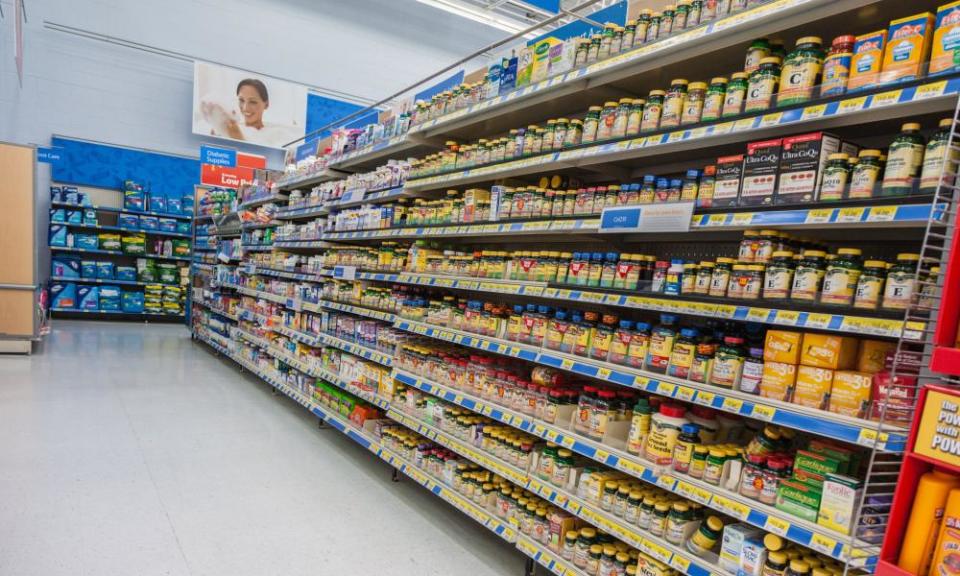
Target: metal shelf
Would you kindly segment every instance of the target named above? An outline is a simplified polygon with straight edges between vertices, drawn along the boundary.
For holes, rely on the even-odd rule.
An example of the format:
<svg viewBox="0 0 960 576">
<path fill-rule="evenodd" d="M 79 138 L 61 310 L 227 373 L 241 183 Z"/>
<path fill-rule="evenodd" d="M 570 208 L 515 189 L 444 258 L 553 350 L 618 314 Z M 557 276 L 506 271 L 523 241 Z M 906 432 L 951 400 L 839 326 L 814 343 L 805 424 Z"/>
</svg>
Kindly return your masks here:
<svg viewBox="0 0 960 576">
<path fill-rule="evenodd" d="M 183 318 L 185 314 L 181 313 L 174 314 L 170 313 L 138 312 L 131 312 L 120 310 L 95 310 L 79 309 L 56 307 L 49 308 L 52 312 L 103 315 L 145 316 L 150 317 L 179 318 Z"/>
<path fill-rule="evenodd" d="M 51 202 L 51 207 L 62 207 L 76 209 L 93 209 L 97 211 L 103 212 L 120 213 L 161 217 L 183 220 L 193 220 L 192 215 L 187 215 L 179 213 L 169 213 L 120 208 L 105 206 L 76 204 L 64 202 Z"/>
<path fill-rule="evenodd" d="M 87 253 L 107 255 L 122 256 L 133 258 L 144 258 L 164 260 L 191 261 L 191 256 L 164 256 L 149 254 L 129 254 L 121 251 L 94 249 L 88 249 L 52 246 L 49 248 L 54 251 L 77 253 Z"/>
<path fill-rule="evenodd" d="M 301 187 L 339 179 L 348 176 L 346 172 L 327 168 L 301 177 L 276 181 L 280 190 L 292 190 Z"/>
<path fill-rule="evenodd" d="M 327 214 L 329 210 L 326 205 L 313 205 L 309 206 L 297 207 L 278 211 L 274 216 L 277 220 L 291 220 L 306 219 Z"/>
<path fill-rule="evenodd" d="M 139 233 L 143 233 L 149 235 L 164 236 L 182 238 L 191 238 L 190 234 L 179 233 L 166 231 L 145 229 L 141 228 L 127 228 L 116 226 L 96 224 L 79 224 L 63 222 L 55 222 L 51 221 L 49 225 L 60 225 L 70 228 L 93 229 L 124 232 Z"/>
</svg>

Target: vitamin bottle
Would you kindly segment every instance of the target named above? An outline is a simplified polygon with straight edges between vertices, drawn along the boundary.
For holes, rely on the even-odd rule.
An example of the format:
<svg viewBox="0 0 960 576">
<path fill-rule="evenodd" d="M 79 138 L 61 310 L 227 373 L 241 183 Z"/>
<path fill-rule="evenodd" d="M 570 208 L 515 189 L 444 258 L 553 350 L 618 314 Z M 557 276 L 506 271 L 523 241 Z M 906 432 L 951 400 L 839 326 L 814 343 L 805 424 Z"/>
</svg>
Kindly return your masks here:
<svg viewBox="0 0 960 576">
<path fill-rule="evenodd" d="M 629 320 L 620 320 L 617 329 L 614 333 L 610 347 L 610 352 L 608 358 L 609 362 L 620 365 L 626 365 L 628 358 L 628 349 L 633 336 L 633 322 Z"/>
<path fill-rule="evenodd" d="M 715 345 L 711 343 L 700 343 L 697 346 L 693 361 L 689 373 L 689 379 L 694 382 L 705 383 L 709 381 L 715 355 Z"/>
<path fill-rule="evenodd" d="M 726 94 L 728 79 L 725 77 L 714 77 L 711 81 L 705 95 L 701 118 L 702 121 L 711 121 L 720 119 Z"/>
<path fill-rule="evenodd" d="M 819 293 L 825 271 L 825 252 L 818 250 L 804 250 L 802 258 L 796 268 L 791 293 L 791 299 L 809 301 L 814 301 Z"/>
<path fill-rule="evenodd" d="M 809 36 L 799 39 L 794 50 L 788 55 L 783 64 L 779 85 L 780 89 L 777 98 L 777 106 L 785 106 L 809 101 L 813 96 L 814 89 L 820 82 L 824 59 L 821 37 Z"/>
<path fill-rule="evenodd" d="M 897 255 L 897 261 L 889 269 L 887 276 L 883 299 L 881 306 L 885 309 L 903 310 L 910 306 L 914 293 L 918 266 L 920 254 L 902 253 Z"/>
<path fill-rule="evenodd" d="M 738 72 L 731 75 L 730 80 L 727 86 L 721 116 L 726 117 L 737 116 L 743 112 L 749 85 L 749 78 L 747 73 L 743 72 Z"/>
<path fill-rule="evenodd" d="M 764 38 L 753 40 L 747 50 L 745 61 L 744 70 L 748 75 L 758 69 L 762 60 L 770 56 L 770 43 L 768 39 Z"/>
<path fill-rule="evenodd" d="M 673 454 L 682 426 L 689 422 L 684 418 L 685 410 L 682 406 L 663 402 L 658 413 L 653 415 L 651 419 L 651 427 L 647 439 L 645 449 L 645 458 L 655 464 L 668 468 L 672 463 Z"/>
<path fill-rule="evenodd" d="M 850 175 L 851 169 L 849 163 L 849 156 L 845 153 L 833 153 L 828 155 L 828 161 L 825 167 L 821 183 L 820 196 L 820 200 L 825 202 L 834 201 L 838 201 L 844 199 L 847 187 L 850 180 Z"/>
<path fill-rule="evenodd" d="M 650 336 L 649 349 L 645 363 L 646 370 L 663 374 L 666 372 L 672 352 L 677 333 L 675 326 L 677 317 L 671 314 L 662 314 L 660 318 L 661 322 L 653 331 Z"/>
<path fill-rule="evenodd" d="M 948 166 L 947 159 L 949 154 L 951 166 L 955 165 L 960 155 L 955 151 L 950 151 L 950 134 L 953 122 L 950 118 L 940 120 L 937 131 L 932 135 L 926 146 L 918 190 L 920 194 L 933 194 L 942 180 L 945 185 L 950 185 L 950 179 L 945 172 Z"/>
<path fill-rule="evenodd" d="M 862 270 L 861 258 L 861 250 L 853 248 L 840 248 L 837 252 L 837 257 L 830 261 L 825 271 L 820 298 L 820 303 L 847 306 L 852 305 L 858 281 Z"/>
<path fill-rule="evenodd" d="M 688 504 L 680 502 L 676 502 L 672 506 L 668 516 L 665 534 L 665 539 L 672 544 L 679 545 L 683 544 L 696 528 L 696 522 L 693 516 L 693 512 Z"/>
<path fill-rule="evenodd" d="M 774 251 L 771 261 L 765 270 L 763 289 L 763 298 L 768 299 L 784 299 L 789 297 L 793 281 L 795 265 L 794 262 L 794 253 L 790 251 Z"/>
<path fill-rule="evenodd" d="M 628 433 L 627 446 L 627 451 L 633 454 L 638 455 L 642 454 L 645 447 L 646 439 L 650 429 L 652 411 L 646 398 L 638 398 L 633 408 L 630 428 Z"/>
<path fill-rule="evenodd" d="M 858 161 L 852 169 L 850 178 L 851 180 L 848 194 L 848 198 L 853 199 L 870 198 L 874 196 L 874 191 L 879 180 L 882 166 L 881 162 L 882 152 L 876 149 L 864 149 L 859 152 L 858 157 Z"/>
<path fill-rule="evenodd" d="M 650 328 L 650 324 L 645 322 L 637 322 L 628 348 L 627 359 L 627 365 L 636 369 L 641 369 L 645 366 L 649 348 L 651 335 Z"/>
<path fill-rule="evenodd" d="M 772 105 L 774 95 L 778 92 L 781 73 L 780 59 L 776 57 L 768 57 L 762 59 L 758 68 L 749 75 L 746 100 L 744 108 L 744 112 L 751 112 L 764 111 Z"/>
<path fill-rule="evenodd" d="M 688 91 L 681 114 L 680 124 L 684 125 L 700 123 L 703 112 L 707 91 L 707 85 L 703 82 L 694 82 L 689 84 Z"/>
<path fill-rule="evenodd" d="M 820 95 L 824 97 L 840 96 L 846 93 L 850 70 L 853 50 L 855 43 L 855 37 L 851 35 L 843 35 L 835 38 L 825 59 L 823 69 L 823 77 Z"/>
<path fill-rule="evenodd" d="M 703 556 L 709 553 L 715 548 L 723 530 L 723 524 L 719 517 L 715 516 L 709 516 L 698 528 L 686 543 L 687 550 L 698 556 Z"/>
<path fill-rule="evenodd" d="M 626 136 L 633 136 L 640 133 L 643 116 L 644 108 L 647 100 L 640 98 L 632 100 L 627 119 L 626 132 Z"/>
<path fill-rule="evenodd" d="M 682 113 L 686 103 L 688 92 L 688 86 L 689 82 L 685 79 L 673 79 L 670 88 L 665 95 L 660 122 L 660 128 L 672 128 L 680 125 Z"/>
<path fill-rule="evenodd" d="M 864 264 L 863 271 L 858 280 L 853 306 L 857 308 L 871 310 L 876 310 L 880 304 L 881 298 L 884 292 L 884 287 L 887 275 L 887 262 L 880 260 L 867 260 Z"/>
<path fill-rule="evenodd" d="M 910 194 L 913 190 L 914 182 L 919 176 L 923 163 L 925 147 L 925 140 L 920 133 L 920 124 L 911 122 L 902 125 L 901 132 L 890 145 L 881 188 L 881 196 L 897 196 Z"/>
<path fill-rule="evenodd" d="M 725 336 L 722 345 L 717 349 L 710 380 L 710 384 L 730 389 L 736 389 L 739 384 L 744 363 L 743 338 L 736 336 Z"/>
<path fill-rule="evenodd" d="M 667 369 L 668 375 L 684 379 L 688 379 L 696 350 L 696 341 L 699 335 L 698 331 L 694 328 L 682 328 L 673 348 Z"/>
<path fill-rule="evenodd" d="M 695 447 L 701 444 L 701 439 L 699 435 L 699 425 L 690 423 L 682 425 L 681 430 L 674 448 L 672 466 L 674 471 L 686 474 L 689 470 Z"/>
<path fill-rule="evenodd" d="M 743 364 L 742 373 L 738 389 L 745 393 L 759 395 L 760 391 L 760 385 L 762 381 L 764 364 L 762 347 L 750 347 Z"/>
<path fill-rule="evenodd" d="M 583 124 L 582 143 L 592 143 L 598 139 L 598 131 L 601 114 L 603 107 L 599 106 L 590 106 Z"/>
<path fill-rule="evenodd" d="M 718 257 L 712 273 L 709 294 L 710 296 L 719 297 L 724 297 L 729 283 L 733 265 L 736 261 L 732 258 Z"/>
</svg>

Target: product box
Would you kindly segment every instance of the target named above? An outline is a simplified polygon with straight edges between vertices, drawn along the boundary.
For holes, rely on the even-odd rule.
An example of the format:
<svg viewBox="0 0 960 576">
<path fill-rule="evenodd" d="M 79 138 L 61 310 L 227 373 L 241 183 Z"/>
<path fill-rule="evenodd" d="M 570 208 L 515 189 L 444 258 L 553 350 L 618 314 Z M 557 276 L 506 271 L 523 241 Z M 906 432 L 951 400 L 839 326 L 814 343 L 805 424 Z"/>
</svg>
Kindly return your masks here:
<svg viewBox="0 0 960 576">
<path fill-rule="evenodd" d="M 135 267 L 129 266 L 125 266 L 118 265 L 116 268 L 116 279 L 120 281 L 130 281 L 132 282 L 137 281 L 137 272 Z"/>
<path fill-rule="evenodd" d="M 137 259 L 137 280 L 143 282 L 157 282 L 157 272 L 155 264 L 153 260 L 145 259 Z"/>
<path fill-rule="evenodd" d="M 799 405 L 820 409 L 826 409 L 833 382 L 834 371 L 830 369 L 800 365 L 798 369 L 796 381 L 792 402 Z"/>
<path fill-rule="evenodd" d="M 813 472 L 800 468 L 795 468 L 793 474 L 793 480 L 801 483 L 817 490 L 822 490 L 825 479 L 824 475 Z"/>
<path fill-rule="evenodd" d="M 65 225 L 59 224 L 53 224 L 51 223 L 49 227 L 49 237 L 48 242 L 50 246 L 65 247 L 68 245 L 68 229 Z"/>
<path fill-rule="evenodd" d="M 187 214 L 194 214 L 194 198 L 192 194 L 188 195 L 184 195 L 181 197 L 182 209 L 182 213 Z"/>
<path fill-rule="evenodd" d="M 172 254 L 175 256 L 189 256 L 190 252 L 190 244 L 188 240 L 184 239 L 171 239 L 172 249 Z"/>
<path fill-rule="evenodd" d="M 918 377 L 898 374 L 895 378 L 888 370 L 874 374 L 872 384 L 872 394 L 873 398 L 871 418 L 879 419 L 882 413 L 886 422 L 899 422 L 907 425 L 912 421 Z"/>
<path fill-rule="evenodd" d="M 125 312 L 138 313 L 142 313 L 144 309 L 144 295 L 142 292 L 134 291 L 123 291 L 121 295 L 121 309 Z"/>
<path fill-rule="evenodd" d="M 146 202 L 144 191 L 137 189 L 126 189 L 124 192 L 124 209 L 140 211 L 144 211 Z"/>
<path fill-rule="evenodd" d="M 85 195 L 81 194 L 78 188 L 74 186 L 62 186 L 62 201 L 66 203 L 75 204 L 81 204 L 85 203 Z"/>
<path fill-rule="evenodd" d="M 519 51 L 516 84 L 516 89 L 530 84 L 533 72 L 534 52 L 531 46 L 525 46 Z"/>
<path fill-rule="evenodd" d="M 50 211 L 50 221 L 53 223 L 66 223 L 66 213 L 65 209 L 61 208 L 51 208 Z"/>
<path fill-rule="evenodd" d="M 94 226 L 98 225 L 97 212 L 93 209 L 84 209 L 82 218 L 83 220 L 83 224 L 86 225 Z"/>
<path fill-rule="evenodd" d="M 744 206 L 772 205 L 777 184 L 778 176 L 777 172 L 779 166 L 783 143 L 781 138 L 748 143 L 743 165 L 742 182 L 739 205 Z"/>
<path fill-rule="evenodd" d="M 155 212 L 160 212 L 162 213 L 167 212 L 166 202 L 166 198 L 163 194 L 151 193 L 149 196 L 149 210 Z"/>
<path fill-rule="evenodd" d="M 828 407 L 828 411 L 857 418 L 866 418 L 870 400 L 870 396 L 872 385 L 872 374 L 864 372 L 839 370 L 834 373 L 833 386 Z"/>
<path fill-rule="evenodd" d="M 637 567 L 636 572 L 637 576 L 669 576 L 675 572 L 671 567 L 647 555 L 640 555 L 637 560 Z"/>
<path fill-rule="evenodd" d="M 855 367 L 859 342 L 856 338 L 814 333 L 804 333 L 800 362 L 803 365 L 815 367 L 846 370 Z"/>
<path fill-rule="evenodd" d="M 155 231 L 159 229 L 159 219 L 154 216 L 141 216 L 139 219 L 139 228 L 146 230 Z"/>
<path fill-rule="evenodd" d="M 99 233 L 99 244 L 101 249 L 108 250 L 120 250 L 121 246 L 121 241 L 120 234 L 114 233 Z"/>
<path fill-rule="evenodd" d="M 762 535 L 757 536 L 753 536 L 745 540 L 741 548 L 741 554 L 736 574 L 739 576 L 760 576 L 762 573 L 762 569 L 766 562 L 768 549 L 764 546 Z"/>
<path fill-rule="evenodd" d="M 896 344 L 892 342 L 873 340 L 861 340 L 855 369 L 861 372 L 874 373 L 881 371 L 885 369 L 885 359 L 888 353 L 894 352 L 896 348 Z"/>
<path fill-rule="evenodd" d="M 183 212 L 182 203 L 181 197 L 167 197 L 166 201 L 167 203 L 167 209 L 168 213 L 175 214 L 179 214 Z"/>
<path fill-rule="evenodd" d="M 859 470 L 863 455 L 861 452 L 846 447 L 837 442 L 828 439 L 818 438 L 812 438 L 807 446 L 807 450 L 812 453 L 824 455 L 832 459 L 841 462 L 837 473 L 846 474 L 855 474 Z"/>
<path fill-rule="evenodd" d="M 490 203 L 491 199 L 491 192 L 486 190 L 473 188 L 466 190 L 464 194 L 463 213 L 463 222 L 470 222 L 478 221 L 478 209 L 481 203 Z"/>
<path fill-rule="evenodd" d="M 159 274 L 158 278 L 159 282 L 166 284 L 176 284 L 179 279 L 179 272 L 177 266 L 169 263 L 158 263 L 157 268 Z"/>
<path fill-rule="evenodd" d="M 789 401 L 792 397 L 797 375 L 797 366 L 793 364 L 782 363 L 778 362 L 765 362 L 764 365 L 760 388 L 760 396 L 783 401 Z"/>
<path fill-rule="evenodd" d="M 941 74 L 955 71 L 960 68 L 960 42 L 957 41 L 960 36 L 960 0 L 939 7 L 936 14 L 929 68 L 929 75 Z"/>
<path fill-rule="evenodd" d="M 919 77 L 930 53 L 934 19 L 934 15 L 928 11 L 892 21 L 888 31 L 888 41 L 885 49 L 882 68 L 879 79 L 881 84 L 913 80 Z"/>
<path fill-rule="evenodd" d="M 746 524 L 730 524 L 723 527 L 722 537 L 719 558 L 721 567 L 729 572 L 734 573 L 738 571 L 744 543 L 751 538 L 759 538 L 763 536 L 763 530 Z"/>
<path fill-rule="evenodd" d="M 553 45 L 550 49 L 550 58 L 549 75 L 552 76 L 566 72 L 572 69 L 575 61 L 576 45 L 576 41 L 569 40 Z M 501 79 L 501 87 L 504 85 Z"/>
<path fill-rule="evenodd" d="M 94 234 L 80 233 L 76 233 L 74 236 L 74 247 L 86 250 L 94 250 L 99 249 L 99 243 L 98 236 Z"/>
<path fill-rule="evenodd" d="M 140 217 L 136 215 L 132 214 L 121 213 L 118 218 L 118 226 L 121 228 L 137 230 L 141 227 L 140 221 Z"/>
<path fill-rule="evenodd" d="M 714 189 L 712 207 L 725 207 L 736 206 L 739 200 L 743 170 L 744 155 L 737 155 L 718 158 L 716 165 L 716 177 Z"/>
<path fill-rule="evenodd" d="M 49 189 L 51 202 L 63 202 L 63 189 L 59 186 L 50 186 Z"/>
<path fill-rule="evenodd" d="M 858 479 L 836 474 L 827 474 L 823 487 L 817 523 L 827 528 L 846 534 L 850 534 L 856 510 L 860 503 L 863 485 Z"/>
<path fill-rule="evenodd" d="M 56 308 L 66 308 L 71 309 L 76 307 L 77 303 L 77 285 L 69 282 L 67 283 L 54 282 L 50 284 L 51 307 Z"/>
<path fill-rule="evenodd" d="M 99 310 L 99 286 L 89 286 L 81 285 L 77 287 L 77 308 L 85 310 Z"/>
<path fill-rule="evenodd" d="M 98 279 L 104 279 L 111 280 L 115 278 L 115 267 L 113 261 L 100 261 L 96 263 L 96 274 Z"/>
<path fill-rule="evenodd" d="M 803 333 L 794 331 L 776 330 L 768 330 L 766 334 L 764 349 L 764 360 L 768 362 L 775 362 L 791 364 L 798 364 L 800 359 L 800 355 Z"/>
<path fill-rule="evenodd" d="M 823 476 L 829 473 L 842 473 L 846 472 L 846 467 L 848 463 L 824 453 L 818 453 L 806 450 L 798 450 L 795 457 L 794 464 L 794 470 L 800 469 Z"/>
<path fill-rule="evenodd" d="M 79 225 L 83 223 L 83 211 L 79 210 L 68 210 L 66 213 L 66 222 L 69 224 L 74 224 Z"/>
<path fill-rule="evenodd" d="M 141 255 L 146 253 L 146 235 L 141 233 L 139 234 L 125 234 L 121 241 L 122 245 L 122 249 L 125 254 L 130 254 Z"/>
<path fill-rule="evenodd" d="M 857 90 L 874 86 L 878 81 L 882 66 L 887 34 L 885 29 L 856 36 L 850 68 L 850 76 L 848 80 L 848 91 L 852 92 Z"/>
<path fill-rule="evenodd" d="M 81 270 L 80 260 L 77 257 L 52 255 L 51 258 L 51 276 L 70 279 L 79 279 Z"/>
<path fill-rule="evenodd" d="M 189 221 L 177 221 L 176 228 L 176 233 L 181 234 L 185 234 L 189 235 L 191 232 L 191 225 Z"/>
<path fill-rule="evenodd" d="M 119 311 L 121 306 L 121 292 L 119 287 L 110 285 L 100 286 L 99 295 L 99 306 L 100 310 L 109 311 Z"/>
<path fill-rule="evenodd" d="M 550 73 L 551 49 L 556 45 L 562 52 L 562 41 L 555 38 L 547 38 L 536 43 L 533 48 L 533 63 L 530 82 L 533 83 L 546 79 Z"/>
<path fill-rule="evenodd" d="M 776 204 L 796 204 L 813 202 L 817 200 L 823 173 L 829 154 L 838 152 L 841 147 L 841 141 L 839 137 L 823 132 L 816 132 L 784 138 L 779 167 L 779 178 L 777 186 Z"/>
<path fill-rule="evenodd" d="M 176 220 L 169 218 L 164 218 L 160 217 L 162 218 L 158 218 L 158 230 L 165 232 L 176 232 Z"/>
<path fill-rule="evenodd" d="M 97 279 L 97 261 L 85 260 L 80 263 L 80 272 L 81 278 L 86 279 Z"/>
<path fill-rule="evenodd" d="M 815 488 L 794 480 L 783 479 L 779 484 L 775 503 L 775 508 L 811 522 L 816 522 L 818 517 L 821 498 L 821 492 Z"/>
</svg>

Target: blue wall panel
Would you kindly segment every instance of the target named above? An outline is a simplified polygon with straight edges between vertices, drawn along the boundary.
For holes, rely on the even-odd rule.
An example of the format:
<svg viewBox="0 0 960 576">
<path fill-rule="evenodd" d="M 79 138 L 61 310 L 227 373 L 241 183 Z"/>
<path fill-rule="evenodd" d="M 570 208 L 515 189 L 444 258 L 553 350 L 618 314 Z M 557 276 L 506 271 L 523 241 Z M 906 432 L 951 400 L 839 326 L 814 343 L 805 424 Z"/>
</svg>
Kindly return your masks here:
<svg viewBox="0 0 960 576">
<path fill-rule="evenodd" d="M 464 76 L 464 71 L 462 69 L 452 76 L 414 95 L 414 100 L 420 100 L 429 101 L 434 95 L 446 90 L 451 89 L 462 83 Z"/>
<path fill-rule="evenodd" d="M 62 159 L 52 164 L 52 179 L 57 182 L 113 189 L 122 189 L 124 180 L 134 180 L 143 186 L 145 190 L 176 196 L 191 194 L 200 177 L 200 160 L 146 151 L 58 137 L 53 137 L 51 145 L 62 153 Z"/>
<path fill-rule="evenodd" d="M 564 40 L 590 32 L 590 31 L 599 32 L 587 23 L 578 20 L 569 24 L 562 26 L 551 32 L 540 36 L 528 42 L 528 45 L 532 45 L 548 37 L 553 37 L 560 40 Z M 600 23 L 604 23 L 611 22 L 620 25 L 624 25 L 626 21 L 627 11 L 627 1 L 622 1 L 603 9 L 588 15 L 590 19 Z"/>
<path fill-rule="evenodd" d="M 307 116 L 306 125 L 308 137 L 305 141 L 311 141 L 325 137 L 330 134 L 329 129 L 315 135 L 311 133 L 350 114 L 354 113 L 364 108 L 364 106 L 311 93 L 308 93 L 307 106 Z M 352 128 L 359 128 L 377 121 L 377 111 L 370 111 L 347 123 L 346 126 Z"/>
</svg>

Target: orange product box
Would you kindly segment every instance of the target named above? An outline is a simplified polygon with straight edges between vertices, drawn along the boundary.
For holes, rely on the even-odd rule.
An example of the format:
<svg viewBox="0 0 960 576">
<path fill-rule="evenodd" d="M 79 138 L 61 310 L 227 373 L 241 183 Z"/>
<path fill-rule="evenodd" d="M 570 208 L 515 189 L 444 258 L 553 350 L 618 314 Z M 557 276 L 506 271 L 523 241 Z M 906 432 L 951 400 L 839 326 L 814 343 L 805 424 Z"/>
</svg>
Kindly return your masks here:
<svg viewBox="0 0 960 576">
<path fill-rule="evenodd" d="M 865 418 L 868 412 L 872 387 L 872 374 L 867 372 L 839 370 L 834 373 L 833 380 L 833 386 L 829 401 L 828 410 L 838 414 L 859 418 Z"/>
<path fill-rule="evenodd" d="M 789 401 L 792 397 L 797 376 L 797 366 L 793 364 L 767 361 L 764 365 L 760 388 L 760 396 L 783 401 Z"/>
<path fill-rule="evenodd" d="M 960 0 L 941 6 L 937 8 L 930 60 L 929 75 L 952 72 L 960 68 L 960 43 L 958 39 L 960 35 Z"/>
<path fill-rule="evenodd" d="M 826 408 L 833 383 L 834 370 L 801 365 L 798 369 L 792 402 L 799 405 L 820 409 Z"/>
<path fill-rule="evenodd" d="M 852 92 L 858 89 L 869 87 L 877 83 L 882 66 L 884 50 L 886 43 L 887 33 L 885 29 L 856 36 L 850 67 L 850 76 L 848 80 L 848 90 Z"/>
<path fill-rule="evenodd" d="M 800 357 L 801 344 L 803 333 L 799 332 L 779 330 L 768 330 L 766 336 L 764 348 L 764 360 L 768 362 L 778 362 L 792 364 L 798 364 Z"/>
<path fill-rule="evenodd" d="M 857 357 L 856 370 L 862 372 L 866 372 L 871 374 L 885 370 L 885 359 L 887 354 L 895 350 L 896 344 L 892 342 L 873 340 L 861 340 L 860 347 Z"/>
<path fill-rule="evenodd" d="M 917 79 L 922 71 L 922 66 L 926 63 L 930 53 L 934 18 L 933 14 L 928 11 L 892 21 L 889 28 L 887 45 L 885 49 L 882 69 L 879 80 L 881 84 Z"/>
<path fill-rule="evenodd" d="M 804 333 L 800 363 L 807 366 L 832 369 L 850 369 L 855 365 L 859 343 L 856 338 L 812 333 Z"/>
</svg>

